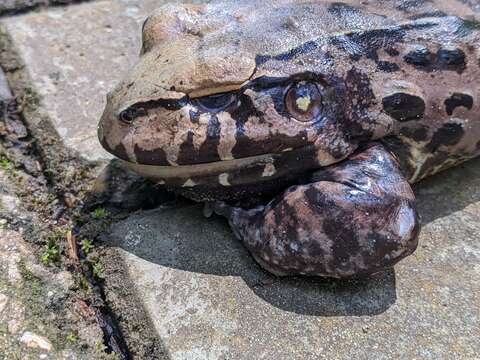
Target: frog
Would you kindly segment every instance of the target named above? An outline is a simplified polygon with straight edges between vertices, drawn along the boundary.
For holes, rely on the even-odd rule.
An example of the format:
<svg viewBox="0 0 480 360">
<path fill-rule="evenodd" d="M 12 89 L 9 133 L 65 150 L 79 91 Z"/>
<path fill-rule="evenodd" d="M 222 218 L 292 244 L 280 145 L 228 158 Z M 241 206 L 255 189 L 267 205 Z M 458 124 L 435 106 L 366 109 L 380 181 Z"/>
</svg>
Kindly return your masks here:
<svg viewBox="0 0 480 360">
<path fill-rule="evenodd" d="M 103 147 L 122 161 L 127 168 L 187 198 L 207 204 L 207 213 L 226 218 L 233 232 L 263 269 L 277 276 L 314 276 L 342 279 L 370 276 L 393 266 L 416 251 L 420 226 L 412 185 L 424 178 L 478 156 L 480 152 L 480 5 L 474 1 L 406 0 L 358 1 L 281 0 L 273 1 L 248 0 L 240 2 L 221 0 L 198 4 L 165 4 L 150 15 L 142 26 L 142 45 L 138 62 L 118 85 L 108 94 L 105 109 L 99 123 L 98 136 Z"/>
</svg>

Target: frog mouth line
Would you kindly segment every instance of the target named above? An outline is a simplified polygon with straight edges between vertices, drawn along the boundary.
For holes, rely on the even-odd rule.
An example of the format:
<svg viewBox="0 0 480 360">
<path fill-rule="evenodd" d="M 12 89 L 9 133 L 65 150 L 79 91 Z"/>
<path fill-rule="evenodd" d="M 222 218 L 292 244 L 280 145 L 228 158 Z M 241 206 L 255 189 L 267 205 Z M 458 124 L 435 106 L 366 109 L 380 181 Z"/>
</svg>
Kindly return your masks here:
<svg viewBox="0 0 480 360">
<path fill-rule="evenodd" d="M 126 167 L 135 172 L 149 179 L 163 183 L 178 184 L 178 180 L 199 179 L 204 178 L 207 182 L 215 178 L 221 179 L 227 175 L 232 175 L 238 183 L 265 181 L 271 180 L 307 171 L 310 169 L 317 169 L 321 167 L 318 163 L 313 146 L 305 146 L 288 152 L 264 154 L 236 159 L 211 162 L 187 165 L 171 166 L 140 164 L 122 160 Z"/>
<path fill-rule="evenodd" d="M 200 177 L 209 176 L 216 174 L 229 173 L 253 166 L 273 164 L 278 154 L 264 154 L 266 155 L 261 155 L 230 160 L 226 160 L 213 162 L 188 165 L 170 166 L 140 164 L 122 160 L 123 163 L 130 169 L 140 174 L 145 177 L 158 180 L 162 179 Z"/>
</svg>

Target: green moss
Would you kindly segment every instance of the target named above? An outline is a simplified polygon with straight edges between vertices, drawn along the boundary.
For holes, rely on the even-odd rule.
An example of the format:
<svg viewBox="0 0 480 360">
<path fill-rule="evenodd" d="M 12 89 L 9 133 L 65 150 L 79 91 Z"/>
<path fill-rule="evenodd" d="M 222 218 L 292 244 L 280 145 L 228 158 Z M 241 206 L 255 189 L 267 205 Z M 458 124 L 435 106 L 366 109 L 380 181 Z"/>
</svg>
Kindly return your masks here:
<svg viewBox="0 0 480 360">
<path fill-rule="evenodd" d="M 86 239 L 82 241 L 82 249 L 85 254 L 89 254 L 92 250 L 94 247 L 93 242 L 90 240 Z"/>
<path fill-rule="evenodd" d="M 98 220 L 106 218 L 109 214 L 107 210 L 103 208 L 98 208 L 91 212 L 91 217 L 96 220 Z"/>
<path fill-rule="evenodd" d="M 41 262 L 46 266 L 48 266 L 52 264 L 53 263 L 59 263 L 60 261 L 60 253 L 58 245 L 54 244 L 48 244 L 46 248 L 40 257 Z"/>
<path fill-rule="evenodd" d="M 9 175 L 14 177 L 17 175 L 15 170 L 15 166 L 7 157 L 3 156 L 1 156 L 0 159 L 0 168 L 1 168 Z"/>
<path fill-rule="evenodd" d="M 76 343 L 78 341 L 78 337 L 76 333 L 72 332 L 70 332 L 67 336 L 66 338 L 67 342 L 72 343 Z"/>
<path fill-rule="evenodd" d="M 24 261 L 20 260 L 18 264 L 18 267 L 23 280 L 24 280 L 24 286 L 29 294 L 28 299 L 36 298 L 42 295 L 43 291 L 41 290 L 43 285 L 41 279 L 32 273 L 25 265 Z"/>
<path fill-rule="evenodd" d="M 13 165 L 8 158 L 4 157 L 2 157 L 0 161 L 0 165 L 3 170 L 8 171 L 12 169 L 13 167 Z"/>
<path fill-rule="evenodd" d="M 93 272 L 96 277 L 101 278 L 102 278 L 104 271 L 105 270 L 102 264 L 98 262 L 97 262 L 93 264 Z"/>
</svg>

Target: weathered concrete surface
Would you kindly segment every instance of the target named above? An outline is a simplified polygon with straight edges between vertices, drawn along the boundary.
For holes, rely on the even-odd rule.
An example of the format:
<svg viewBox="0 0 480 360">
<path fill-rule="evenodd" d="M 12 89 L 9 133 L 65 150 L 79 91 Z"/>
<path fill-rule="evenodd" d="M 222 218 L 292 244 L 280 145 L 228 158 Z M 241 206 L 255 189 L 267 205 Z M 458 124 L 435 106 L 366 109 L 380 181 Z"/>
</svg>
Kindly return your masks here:
<svg viewBox="0 0 480 360">
<path fill-rule="evenodd" d="M 133 0 L 111 0 L 88 3 L 62 8 L 52 8 L 42 12 L 6 18 L 0 22 L 7 30 L 25 63 L 33 81 L 32 85 L 43 98 L 42 104 L 56 128 L 66 146 L 76 150 L 88 160 L 104 160 L 110 158 L 97 141 L 96 128 L 105 104 L 105 95 L 122 77 L 137 59 L 140 47 L 141 24 L 151 11 L 166 1 L 152 0 L 137 1 Z"/>
<path fill-rule="evenodd" d="M 89 1 L 87 0 L 2 0 L 0 3 L 0 16 L 6 14 L 13 14 L 33 9 L 40 7 L 44 7 L 54 5 L 67 5 L 72 3 L 84 1 Z"/>
<path fill-rule="evenodd" d="M 39 261 L 39 255 L 32 244 L 26 242 L 23 237 L 24 230 L 18 224 L 32 222 L 36 215 L 25 211 L 20 200 L 13 193 L 9 177 L 2 168 L 0 172 L 0 359 L 109 359 L 103 350 L 103 334 L 96 320 L 95 314 L 82 311 L 82 300 L 74 296 L 72 290 L 75 286 L 73 276 L 69 272 L 43 266 Z"/>
<path fill-rule="evenodd" d="M 127 266 L 129 279 L 136 284 L 137 293 L 152 318 L 157 331 L 172 359 L 365 359 L 369 358 L 382 359 L 472 359 L 480 357 L 480 285 L 478 281 L 480 273 L 480 160 L 476 160 L 426 181 L 418 186 L 417 193 L 424 224 L 417 252 L 399 264 L 396 268 L 363 281 L 341 282 L 310 279 L 276 279 L 261 270 L 254 262 L 221 219 L 203 219 L 199 205 L 140 212 L 115 225 L 105 238 L 111 249 L 106 251 L 107 285 L 125 280 L 115 276 L 115 264 L 109 263 L 109 255 L 122 256 Z"/>
<path fill-rule="evenodd" d="M 112 233 L 106 235 L 107 244 L 104 261 L 107 298 L 124 304 L 116 307 L 120 321 L 130 321 L 129 330 L 135 333 L 135 321 L 142 322 L 141 310 L 145 307 L 169 356 L 174 359 L 297 359 L 320 358 L 330 359 L 371 358 L 473 359 L 480 357 L 479 332 L 479 297 L 480 161 L 477 160 L 425 182 L 418 187 L 420 207 L 425 223 L 418 251 L 391 271 L 357 282 L 339 282 L 305 279 L 276 279 L 261 270 L 234 237 L 222 219 L 207 220 L 202 217 L 200 208 L 188 206 L 175 209 L 159 209 L 135 214 L 112 228 Z M 105 95 L 135 60 L 139 49 L 140 25 L 148 12 L 164 1 L 110 0 L 54 9 L 2 20 L 25 62 L 35 88 L 43 97 L 41 105 L 52 120 L 67 146 L 77 150 L 88 159 L 108 159 L 96 141 L 96 125 L 103 108 Z M 136 285 L 127 291 L 117 292 L 131 283 Z"/>
<path fill-rule="evenodd" d="M 71 303 L 67 294 L 73 286 L 72 275 L 66 271 L 51 272 L 36 262 L 37 258 L 19 233 L 15 231 L 11 231 L 1 228 L 0 233 L 0 359 L 106 359 L 102 346 L 102 338 L 103 334 L 93 318 L 90 323 L 78 312 L 79 308 L 77 304 Z M 2 220 L 2 227 L 8 226 Z M 90 348 L 84 347 L 89 342 Z M 94 351 L 98 348 L 98 354 Z"/>
</svg>

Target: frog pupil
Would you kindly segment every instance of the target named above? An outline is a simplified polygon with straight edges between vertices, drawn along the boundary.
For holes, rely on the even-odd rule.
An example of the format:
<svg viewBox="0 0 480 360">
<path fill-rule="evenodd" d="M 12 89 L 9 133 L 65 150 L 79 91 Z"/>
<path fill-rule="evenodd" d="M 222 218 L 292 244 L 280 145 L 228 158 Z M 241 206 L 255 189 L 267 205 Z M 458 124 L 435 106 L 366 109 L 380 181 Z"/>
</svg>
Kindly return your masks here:
<svg viewBox="0 0 480 360">
<path fill-rule="evenodd" d="M 299 82 L 290 87 L 285 96 L 285 104 L 290 114 L 296 119 L 302 121 L 310 121 L 316 118 L 320 113 L 322 105 L 322 97 L 318 85 L 312 82 Z"/>
</svg>

